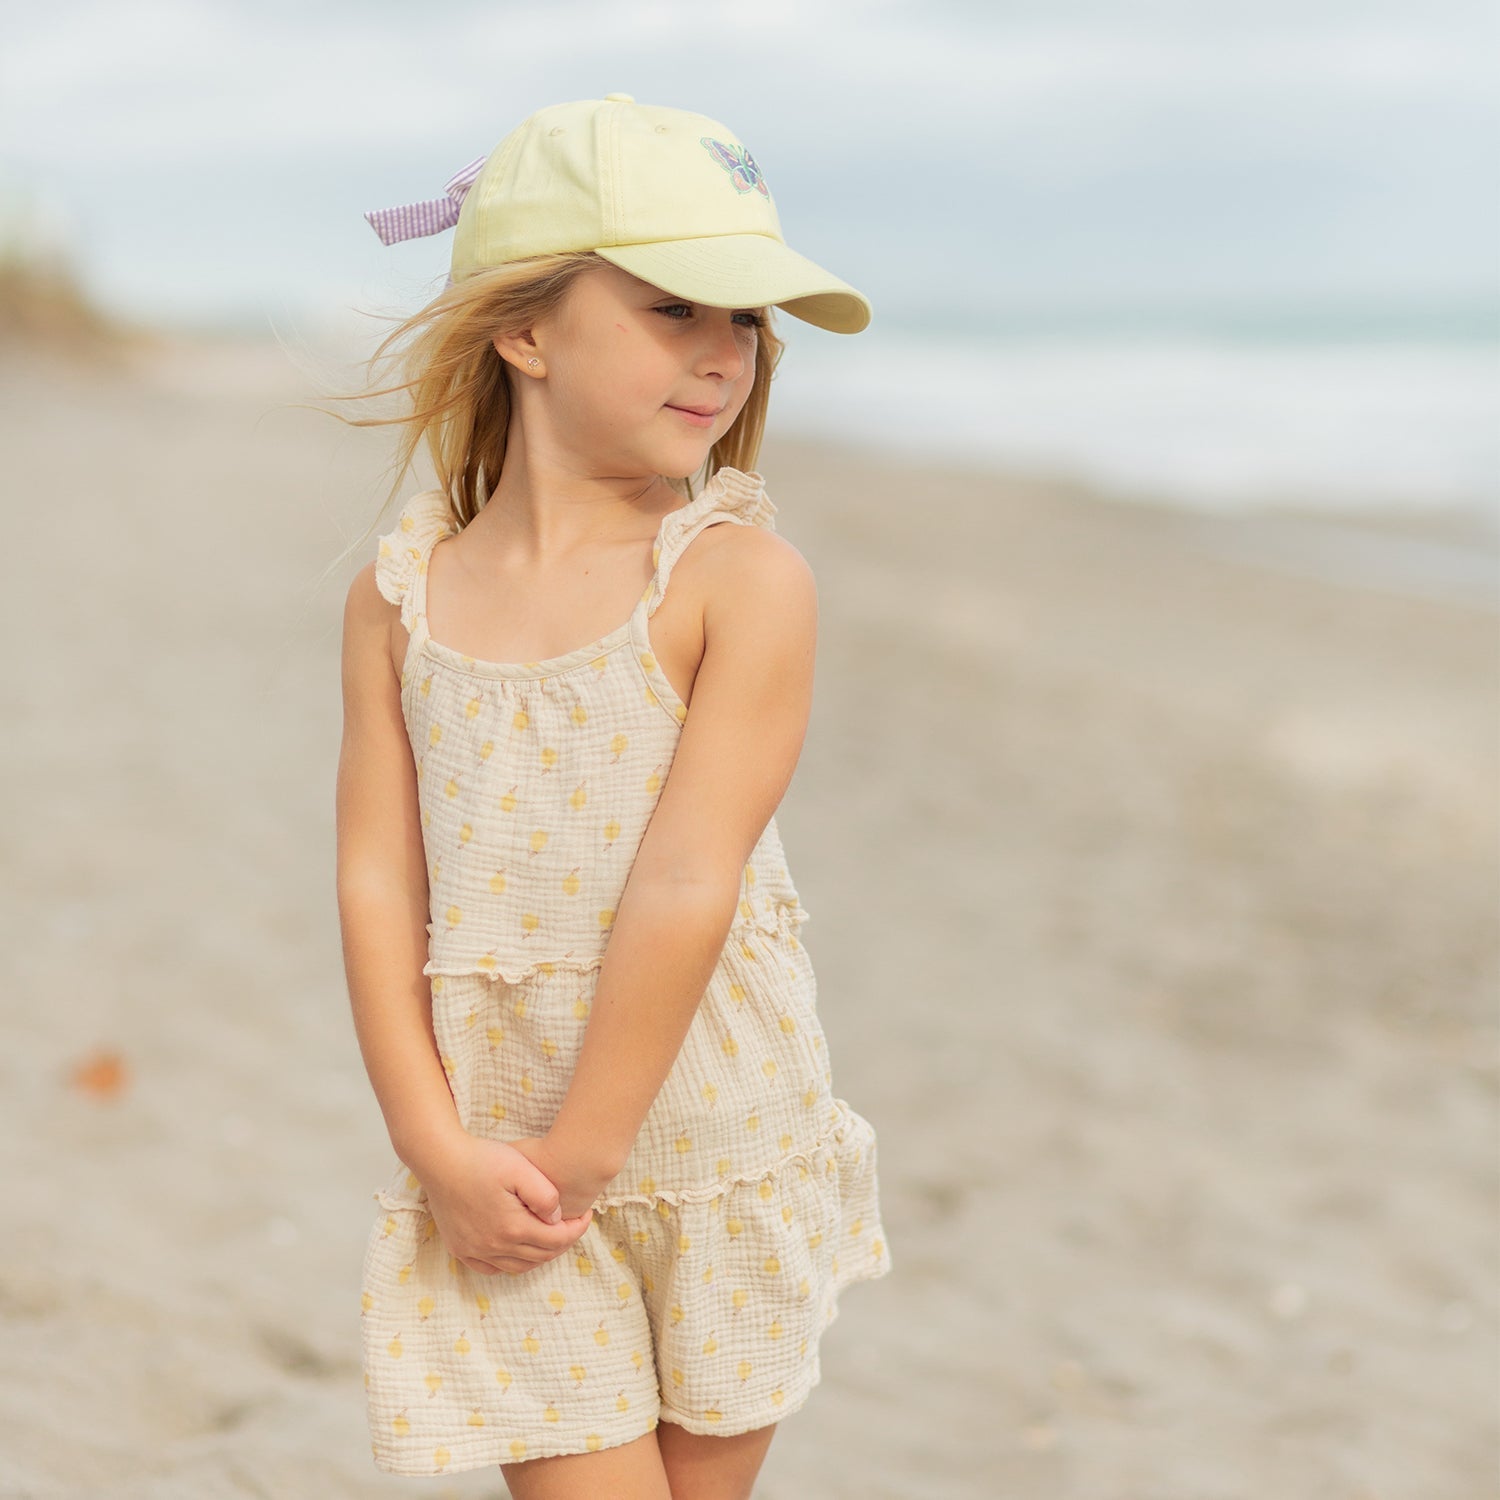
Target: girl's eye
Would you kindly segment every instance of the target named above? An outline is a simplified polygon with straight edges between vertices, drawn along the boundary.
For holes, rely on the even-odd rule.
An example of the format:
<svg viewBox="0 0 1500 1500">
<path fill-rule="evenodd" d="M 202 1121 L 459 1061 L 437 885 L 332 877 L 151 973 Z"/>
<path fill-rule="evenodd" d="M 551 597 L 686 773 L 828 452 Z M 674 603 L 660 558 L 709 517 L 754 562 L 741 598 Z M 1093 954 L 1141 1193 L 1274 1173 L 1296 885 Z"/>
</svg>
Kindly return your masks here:
<svg viewBox="0 0 1500 1500">
<path fill-rule="evenodd" d="M 750 320 L 741 326 L 758 328 L 764 326 L 765 320 L 760 314 L 752 312 L 742 312 L 735 315 Z M 685 309 L 691 312 L 691 304 L 678 303 L 655 309 L 661 314 L 668 315 L 679 309 Z M 671 321 L 683 321 L 680 319 L 670 318 Z"/>
</svg>

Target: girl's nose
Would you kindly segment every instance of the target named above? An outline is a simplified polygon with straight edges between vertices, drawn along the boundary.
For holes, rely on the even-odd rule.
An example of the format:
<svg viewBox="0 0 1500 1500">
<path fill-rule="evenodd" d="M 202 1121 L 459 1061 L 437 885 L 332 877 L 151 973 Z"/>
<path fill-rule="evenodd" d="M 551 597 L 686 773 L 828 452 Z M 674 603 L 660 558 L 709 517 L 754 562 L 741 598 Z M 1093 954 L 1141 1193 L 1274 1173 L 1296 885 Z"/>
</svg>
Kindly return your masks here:
<svg viewBox="0 0 1500 1500">
<path fill-rule="evenodd" d="M 733 321 L 721 319 L 706 319 L 704 326 L 711 329 L 711 334 L 705 334 L 706 347 L 703 358 L 706 365 L 730 376 L 743 372 L 748 354 L 746 346 L 750 341 L 742 337 Z"/>
</svg>

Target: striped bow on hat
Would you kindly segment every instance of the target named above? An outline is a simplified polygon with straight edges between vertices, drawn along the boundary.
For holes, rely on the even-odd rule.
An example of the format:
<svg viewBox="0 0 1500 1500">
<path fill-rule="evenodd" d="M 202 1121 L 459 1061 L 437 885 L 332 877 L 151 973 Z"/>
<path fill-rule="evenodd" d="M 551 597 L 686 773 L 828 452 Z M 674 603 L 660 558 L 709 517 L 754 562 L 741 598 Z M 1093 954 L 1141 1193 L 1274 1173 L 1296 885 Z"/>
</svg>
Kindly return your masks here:
<svg viewBox="0 0 1500 1500">
<path fill-rule="evenodd" d="M 445 184 L 445 197 L 366 212 L 364 216 L 387 246 L 400 241 L 434 234 L 457 224 L 464 198 L 488 159 L 488 155 L 478 157 L 464 167 Z"/>
</svg>

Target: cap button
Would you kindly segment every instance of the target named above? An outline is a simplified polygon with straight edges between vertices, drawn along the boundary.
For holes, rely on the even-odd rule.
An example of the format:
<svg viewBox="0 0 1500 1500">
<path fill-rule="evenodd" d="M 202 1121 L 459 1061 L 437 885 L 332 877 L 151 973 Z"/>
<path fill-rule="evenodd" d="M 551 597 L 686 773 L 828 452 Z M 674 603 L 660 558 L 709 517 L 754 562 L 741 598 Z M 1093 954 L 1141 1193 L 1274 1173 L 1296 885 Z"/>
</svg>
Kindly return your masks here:
<svg viewBox="0 0 1500 1500">
<path fill-rule="evenodd" d="M 606 100 L 620 102 L 626 102 L 631 103 L 635 102 L 633 96 L 627 93 L 622 93 L 616 92 L 605 95 Z"/>
</svg>

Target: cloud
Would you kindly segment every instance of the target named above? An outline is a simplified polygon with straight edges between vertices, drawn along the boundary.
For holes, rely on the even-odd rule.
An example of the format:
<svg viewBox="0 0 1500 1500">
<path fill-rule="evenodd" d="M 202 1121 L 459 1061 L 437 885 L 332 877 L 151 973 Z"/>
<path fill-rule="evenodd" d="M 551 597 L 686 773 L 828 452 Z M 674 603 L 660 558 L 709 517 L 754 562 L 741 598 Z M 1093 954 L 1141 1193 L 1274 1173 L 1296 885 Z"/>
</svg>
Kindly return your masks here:
<svg viewBox="0 0 1500 1500">
<path fill-rule="evenodd" d="M 1017 139 L 1027 126 L 1062 142 L 1154 136 L 1156 149 L 1171 154 L 1173 123 L 1191 119 L 1196 133 L 1222 118 L 1231 137 L 1252 119 L 1272 138 L 1324 126 L 1336 132 L 1338 114 L 1468 99 L 1472 111 L 1494 118 L 1488 60 L 1465 3 L 1418 12 L 1388 4 L 1236 5 L 972 4 L 709 5 L 584 3 L 513 6 L 194 4 L 184 0 L 135 0 L 38 8 L 10 19 L 0 75 L 0 134 L 11 160 L 43 170 L 66 164 L 191 163 L 247 153 L 414 150 L 478 141 L 482 151 L 541 104 L 621 87 L 642 99 L 676 102 L 728 121 L 754 121 L 757 144 L 805 148 L 811 160 L 924 139 L 955 154 Z M 779 105 L 765 107 L 762 68 L 771 67 Z"/>
</svg>

